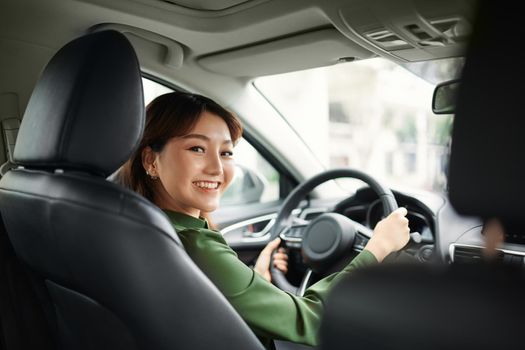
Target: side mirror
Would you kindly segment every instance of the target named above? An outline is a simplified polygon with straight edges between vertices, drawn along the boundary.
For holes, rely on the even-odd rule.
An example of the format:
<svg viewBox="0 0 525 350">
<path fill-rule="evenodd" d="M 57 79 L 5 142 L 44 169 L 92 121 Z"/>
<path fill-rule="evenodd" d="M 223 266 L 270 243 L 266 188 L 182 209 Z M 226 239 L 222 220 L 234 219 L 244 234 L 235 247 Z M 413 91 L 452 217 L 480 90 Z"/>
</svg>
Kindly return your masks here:
<svg viewBox="0 0 525 350">
<path fill-rule="evenodd" d="M 456 80 L 447 81 L 439 84 L 435 88 L 432 100 L 432 109 L 433 113 L 438 114 L 454 114 L 455 112 L 457 94 L 460 84 L 460 80 L 456 79 Z"/>
<path fill-rule="evenodd" d="M 267 182 L 265 178 L 254 170 L 242 165 L 238 164 L 237 163 L 235 171 L 236 171 L 234 179 L 227 190 L 223 195 L 221 199 L 221 205 L 236 205 L 260 202 L 263 193 L 267 186 Z"/>
</svg>

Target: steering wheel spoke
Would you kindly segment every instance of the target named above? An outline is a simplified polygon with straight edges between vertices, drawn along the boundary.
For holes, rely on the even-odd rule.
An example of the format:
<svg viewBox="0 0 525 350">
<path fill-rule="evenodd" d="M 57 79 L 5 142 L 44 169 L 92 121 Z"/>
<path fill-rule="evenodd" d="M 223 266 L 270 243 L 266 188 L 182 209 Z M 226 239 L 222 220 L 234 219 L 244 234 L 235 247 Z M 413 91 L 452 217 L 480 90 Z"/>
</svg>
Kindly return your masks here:
<svg viewBox="0 0 525 350">
<path fill-rule="evenodd" d="M 370 239 L 371 238 L 373 234 L 373 230 L 368 227 L 353 220 L 351 220 L 358 234 L 364 238 Z"/>
<path fill-rule="evenodd" d="M 353 250 L 360 252 L 362 251 L 372 236 L 373 232 L 373 230 L 366 226 L 355 221 L 351 220 L 356 232 L 355 238 L 353 244 Z"/>
<path fill-rule="evenodd" d="M 288 248 L 301 248 L 303 239 L 304 232 L 308 225 L 308 222 L 304 222 L 306 223 L 293 224 L 285 227 L 281 232 L 279 236 L 284 243 Z"/>
<path fill-rule="evenodd" d="M 313 270 L 309 268 L 306 272 L 297 290 L 296 295 L 300 296 L 300 297 L 304 296 L 304 294 L 307 288 L 310 286 L 313 272 Z"/>
<path fill-rule="evenodd" d="M 363 251 L 365 247 L 369 240 L 369 238 L 359 234 L 356 234 L 352 249 L 355 251 L 359 252 Z"/>
</svg>

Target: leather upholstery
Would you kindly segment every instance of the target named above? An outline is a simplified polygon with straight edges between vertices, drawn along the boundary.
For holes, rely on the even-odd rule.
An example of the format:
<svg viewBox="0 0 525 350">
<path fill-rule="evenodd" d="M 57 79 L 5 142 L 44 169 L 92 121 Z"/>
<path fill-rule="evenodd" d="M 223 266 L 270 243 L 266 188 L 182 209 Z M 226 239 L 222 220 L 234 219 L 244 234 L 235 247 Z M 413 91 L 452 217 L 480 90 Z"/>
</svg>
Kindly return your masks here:
<svg viewBox="0 0 525 350">
<path fill-rule="evenodd" d="M 141 137 L 144 119 L 140 72 L 136 57 L 127 39 L 119 33 L 108 31 L 85 36 L 67 45 L 50 62 L 37 86 L 21 126 L 15 151 L 15 160 L 25 167 L 11 170 L 0 181 L 0 210 L 16 254 L 42 281 L 55 310 L 50 323 L 57 333 L 58 340 L 63 349 L 261 349 L 259 341 L 218 290 L 192 262 L 163 212 L 139 195 L 105 180 L 105 175 L 111 173 L 124 161 Z"/>
<path fill-rule="evenodd" d="M 25 112 L 14 153 L 14 159 L 17 164 L 29 167 L 80 169 L 108 176 L 128 159 L 141 137 L 145 120 L 141 78 L 137 73 L 140 68 L 132 47 L 118 32 L 108 31 L 103 33 L 97 33 L 72 41 L 57 52 L 45 69 L 31 97 Z"/>
<path fill-rule="evenodd" d="M 522 311 L 525 307 L 525 278 L 521 268 L 479 264 L 443 266 L 386 264 L 359 271 L 336 286 L 326 305 L 326 314 L 321 329 L 321 349 L 333 350 L 354 349 L 379 350 L 405 350 L 410 349 L 443 350 L 470 349 L 483 350 L 521 348 L 523 343 L 523 318 Z"/>
<path fill-rule="evenodd" d="M 525 149 L 525 118 L 523 118 L 523 77 L 525 77 L 525 51 L 517 49 L 516 44 L 522 40 L 525 33 L 519 9 L 513 1 L 498 2 L 491 4 L 481 3 L 479 20 L 482 24 L 477 26 L 472 38 L 459 92 L 456 115 L 453 127 L 449 181 L 449 194 L 451 202 L 458 212 L 463 214 L 523 221 L 523 198 L 525 198 L 525 159 L 522 154 Z M 511 48 L 513 53 L 506 58 L 501 48 Z"/>
</svg>

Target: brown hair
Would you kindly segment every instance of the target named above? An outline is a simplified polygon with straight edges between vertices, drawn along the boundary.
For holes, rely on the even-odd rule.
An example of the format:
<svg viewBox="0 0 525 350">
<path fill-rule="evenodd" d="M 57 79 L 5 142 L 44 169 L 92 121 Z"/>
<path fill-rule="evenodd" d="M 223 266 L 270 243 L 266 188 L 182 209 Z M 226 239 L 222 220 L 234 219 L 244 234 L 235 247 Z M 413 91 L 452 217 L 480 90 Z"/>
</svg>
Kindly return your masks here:
<svg viewBox="0 0 525 350">
<path fill-rule="evenodd" d="M 141 142 L 130 158 L 120 169 L 117 176 L 117 181 L 123 185 L 133 190 L 153 202 L 155 197 L 155 182 L 147 175 L 142 163 L 142 154 L 144 149 L 149 146 L 156 152 L 160 152 L 171 138 L 184 135 L 190 132 L 198 121 L 203 112 L 208 112 L 214 114 L 223 119 L 227 125 L 234 145 L 242 135 L 242 126 L 236 116 L 209 98 L 196 94 L 181 92 L 173 92 L 156 97 L 146 108 L 146 119 L 145 128 Z"/>
</svg>

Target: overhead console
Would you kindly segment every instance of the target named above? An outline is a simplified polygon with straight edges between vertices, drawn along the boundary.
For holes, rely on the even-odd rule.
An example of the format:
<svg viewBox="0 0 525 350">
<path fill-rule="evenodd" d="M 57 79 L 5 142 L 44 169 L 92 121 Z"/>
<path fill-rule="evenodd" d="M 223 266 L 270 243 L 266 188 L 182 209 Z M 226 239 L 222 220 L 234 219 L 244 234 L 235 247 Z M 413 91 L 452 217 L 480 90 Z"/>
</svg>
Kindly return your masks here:
<svg viewBox="0 0 525 350">
<path fill-rule="evenodd" d="M 339 10 L 339 15 L 344 27 L 340 29 L 350 38 L 379 54 L 383 56 L 388 53 L 392 58 L 402 61 L 419 61 L 437 58 L 459 56 L 464 53 L 466 43 L 472 27 L 472 16 L 477 1 L 471 0 L 397 1 L 386 0 L 360 0 L 350 2 Z"/>
</svg>

